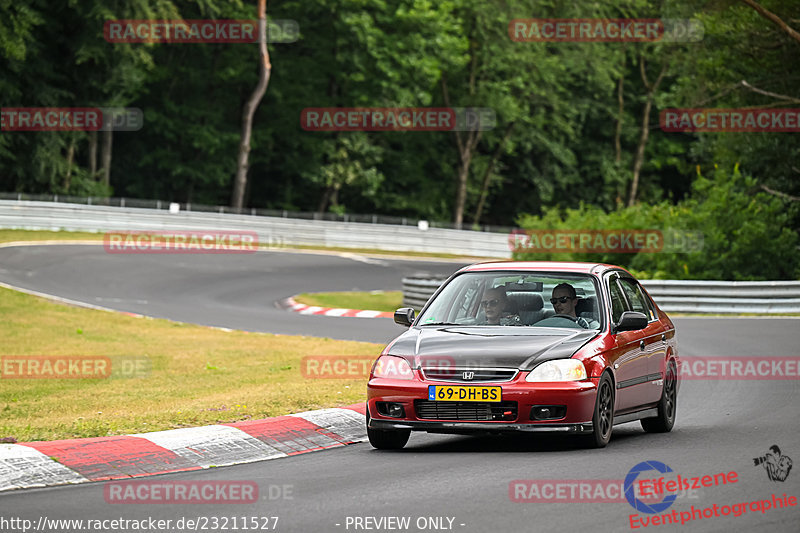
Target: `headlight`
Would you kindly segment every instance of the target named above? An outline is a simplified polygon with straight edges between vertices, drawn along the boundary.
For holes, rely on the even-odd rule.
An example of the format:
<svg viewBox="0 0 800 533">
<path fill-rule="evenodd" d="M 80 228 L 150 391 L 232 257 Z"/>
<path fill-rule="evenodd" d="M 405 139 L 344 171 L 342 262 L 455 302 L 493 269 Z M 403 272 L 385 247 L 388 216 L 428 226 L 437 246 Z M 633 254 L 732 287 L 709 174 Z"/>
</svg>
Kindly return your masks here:
<svg viewBox="0 0 800 533">
<path fill-rule="evenodd" d="M 387 355 L 382 355 L 375 363 L 372 369 L 371 376 L 372 377 L 407 380 L 413 379 L 413 372 L 408 362 L 404 359 L 399 357 Z"/>
<path fill-rule="evenodd" d="M 586 370 L 582 362 L 574 359 L 561 359 L 548 361 L 537 366 L 534 370 L 530 372 L 526 379 L 527 382 L 543 382 L 583 380 L 587 378 Z"/>
</svg>

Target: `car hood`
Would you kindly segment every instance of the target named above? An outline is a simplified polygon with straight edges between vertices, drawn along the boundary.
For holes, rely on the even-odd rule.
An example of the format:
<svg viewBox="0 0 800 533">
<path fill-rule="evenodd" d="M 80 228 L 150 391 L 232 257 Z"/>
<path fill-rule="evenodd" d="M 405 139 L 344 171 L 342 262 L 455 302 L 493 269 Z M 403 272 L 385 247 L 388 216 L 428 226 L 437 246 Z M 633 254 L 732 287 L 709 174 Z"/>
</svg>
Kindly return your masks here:
<svg viewBox="0 0 800 533">
<path fill-rule="evenodd" d="M 530 370 L 545 360 L 568 358 L 599 333 L 595 330 L 580 330 L 555 328 L 517 327 L 464 327 L 458 326 L 430 327 L 412 327 L 393 342 L 386 354 L 403 357 L 415 368 L 422 366 L 449 366 L 479 368 L 495 367 L 514 368 Z"/>
</svg>

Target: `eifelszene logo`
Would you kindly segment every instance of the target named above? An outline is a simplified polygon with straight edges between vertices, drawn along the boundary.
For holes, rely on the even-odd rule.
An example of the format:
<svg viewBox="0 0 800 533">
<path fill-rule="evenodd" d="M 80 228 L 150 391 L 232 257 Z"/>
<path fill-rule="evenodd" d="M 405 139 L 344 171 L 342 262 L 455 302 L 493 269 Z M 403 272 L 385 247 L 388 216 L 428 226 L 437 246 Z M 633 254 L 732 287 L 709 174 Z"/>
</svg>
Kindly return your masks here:
<svg viewBox="0 0 800 533">
<path fill-rule="evenodd" d="M 637 497 L 634 492 L 634 483 L 637 479 L 640 473 L 651 470 L 655 470 L 660 473 L 665 473 L 672 472 L 672 469 L 664 463 L 657 461 L 645 461 L 634 466 L 627 475 L 624 482 L 624 493 L 628 503 L 638 511 L 651 514 L 655 514 L 665 510 L 671 506 L 677 498 L 676 494 L 667 494 L 662 501 L 655 503 L 646 503 Z"/>
</svg>

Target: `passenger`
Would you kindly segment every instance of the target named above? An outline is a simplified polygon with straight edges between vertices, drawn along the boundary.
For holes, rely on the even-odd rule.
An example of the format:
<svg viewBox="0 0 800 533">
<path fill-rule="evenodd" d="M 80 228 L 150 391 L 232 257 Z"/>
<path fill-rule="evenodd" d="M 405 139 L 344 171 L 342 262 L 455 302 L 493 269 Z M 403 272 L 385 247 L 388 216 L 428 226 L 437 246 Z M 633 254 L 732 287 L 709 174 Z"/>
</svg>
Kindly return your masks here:
<svg viewBox="0 0 800 533">
<path fill-rule="evenodd" d="M 493 288 L 485 290 L 481 304 L 485 312 L 487 323 L 490 325 L 513 325 L 520 322 L 519 317 L 515 315 L 511 309 L 511 303 L 508 298 L 505 291 L 501 288 Z"/>
</svg>

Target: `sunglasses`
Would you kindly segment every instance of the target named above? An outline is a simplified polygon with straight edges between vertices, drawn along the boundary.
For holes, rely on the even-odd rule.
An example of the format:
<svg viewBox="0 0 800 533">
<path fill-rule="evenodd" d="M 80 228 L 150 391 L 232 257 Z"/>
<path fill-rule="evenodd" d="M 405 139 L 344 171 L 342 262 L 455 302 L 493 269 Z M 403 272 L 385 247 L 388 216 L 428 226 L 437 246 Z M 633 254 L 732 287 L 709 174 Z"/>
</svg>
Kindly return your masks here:
<svg viewBox="0 0 800 533">
<path fill-rule="evenodd" d="M 550 301 L 552 304 L 561 303 L 565 303 L 568 301 L 575 299 L 575 298 L 570 297 L 566 296 L 561 296 L 563 297 L 555 298 L 551 298 Z"/>
<path fill-rule="evenodd" d="M 498 299 L 493 299 L 489 300 L 483 300 L 480 302 L 482 306 L 486 307 L 491 306 L 493 307 L 498 305 L 501 301 Z"/>
</svg>

